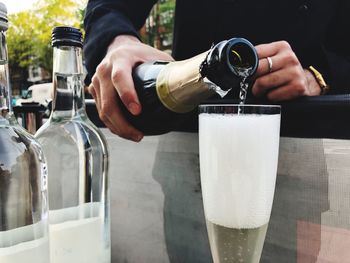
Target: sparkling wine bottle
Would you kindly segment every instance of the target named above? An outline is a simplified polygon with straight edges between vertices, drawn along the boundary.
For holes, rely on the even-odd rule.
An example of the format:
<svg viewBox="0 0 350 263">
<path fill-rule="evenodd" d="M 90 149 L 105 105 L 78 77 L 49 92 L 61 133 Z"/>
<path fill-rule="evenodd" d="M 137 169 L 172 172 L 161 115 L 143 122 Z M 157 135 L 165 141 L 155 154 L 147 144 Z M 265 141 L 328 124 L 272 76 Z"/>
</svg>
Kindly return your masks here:
<svg viewBox="0 0 350 263">
<path fill-rule="evenodd" d="M 55 263 L 107 263 L 111 262 L 110 239 L 109 187 L 107 174 L 108 156 L 106 141 L 103 135 L 88 118 L 85 111 L 82 54 L 82 33 L 77 29 L 70 27 L 55 27 L 52 32 L 53 58 L 53 78 L 54 96 L 50 118 L 37 132 L 35 136 L 43 146 L 44 153 L 47 159 L 49 175 L 48 179 L 51 261 Z"/>
<path fill-rule="evenodd" d="M 248 40 L 241 38 L 234 38 L 220 42 L 214 46 L 208 51 L 187 60 L 171 62 L 157 61 L 144 63 L 136 67 L 133 72 L 133 77 L 135 88 L 142 106 L 142 111 L 140 115 L 135 116 L 128 112 L 126 108 L 122 106 L 124 114 L 131 124 L 148 135 L 160 134 L 174 129 L 180 126 L 182 121 L 186 118 L 186 113 L 190 112 L 195 109 L 200 102 L 217 93 L 222 96 L 226 95 L 229 91 L 238 96 L 242 83 L 248 83 L 253 77 L 258 65 L 258 59 L 256 51 L 254 47 Z"/>
<path fill-rule="evenodd" d="M 7 263 L 28 262 L 43 263 L 49 263 L 49 245 L 48 222 L 47 179 L 47 169 L 45 159 L 41 147 L 31 134 L 30 134 L 18 124 L 11 107 L 11 94 L 10 90 L 6 39 L 5 33 L 8 27 L 7 10 L 4 4 L 0 2 L 0 263 Z"/>
</svg>

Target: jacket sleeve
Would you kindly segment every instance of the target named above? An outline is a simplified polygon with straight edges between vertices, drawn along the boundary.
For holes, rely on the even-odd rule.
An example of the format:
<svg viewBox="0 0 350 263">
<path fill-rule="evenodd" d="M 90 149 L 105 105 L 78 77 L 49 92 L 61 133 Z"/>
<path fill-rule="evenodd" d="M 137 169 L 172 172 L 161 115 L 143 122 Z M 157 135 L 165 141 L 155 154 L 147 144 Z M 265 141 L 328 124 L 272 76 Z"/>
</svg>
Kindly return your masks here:
<svg viewBox="0 0 350 263">
<path fill-rule="evenodd" d="M 332 22 L 330 25 L 326 34 L 324 45 L 324 52 L 326 56 L 328 64 L 328 76 L 325 77 L 331 87 L 330 94 L 342 94 L 346 93 L 350 94 L 350 41 L 349 37 L 350 23 L 350 0 L 340 0 L 335 13 L 334 14 Z"/>
<path fill-rule="evenodd" d="M 123 34 L 133 35 L 138 37 L 138 31 L 143 25 L 150 11 L 156 0 L 89 0 L 86 8 L 84 20 L 85 37 L 84 44 L 84 54 L 86 66 L 88 73 L 86 81 L 88 84 L 97 66 L 105 56 L 108 46 L 116 36 Z"/>
</svg>

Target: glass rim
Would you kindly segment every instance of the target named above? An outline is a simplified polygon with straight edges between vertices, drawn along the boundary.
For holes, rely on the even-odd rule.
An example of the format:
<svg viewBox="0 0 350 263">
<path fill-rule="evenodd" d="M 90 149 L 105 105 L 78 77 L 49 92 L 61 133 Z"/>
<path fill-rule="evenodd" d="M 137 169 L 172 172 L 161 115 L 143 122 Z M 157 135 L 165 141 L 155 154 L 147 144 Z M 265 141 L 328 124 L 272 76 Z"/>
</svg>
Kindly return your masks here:
<svg viewBox="0 0 350 263">
<path fill-rule="evenodd" d="M 264 104 L 201 104 L 197 106 L 200 107 L 253 107 L 270 108 L 281 108 L 281 105 L 276 105 L 270 104 L 272 105 Z"/>
</svg>

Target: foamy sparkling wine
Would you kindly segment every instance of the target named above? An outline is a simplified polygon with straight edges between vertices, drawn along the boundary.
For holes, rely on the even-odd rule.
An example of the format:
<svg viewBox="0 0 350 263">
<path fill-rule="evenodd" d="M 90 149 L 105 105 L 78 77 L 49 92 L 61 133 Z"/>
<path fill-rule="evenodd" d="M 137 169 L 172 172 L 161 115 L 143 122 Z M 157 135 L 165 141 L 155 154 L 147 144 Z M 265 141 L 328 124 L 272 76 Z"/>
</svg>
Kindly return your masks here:
<svg viewBox="0 0 350 263">
<path fill-rule="evenodd" d="M 215 114 L 201 113 L 199 117 L 200 168 L 202 189 L 205 213 L 214 262 L 258 262 L 260 257 L 272 207 L 277 169 L 280 122 L 280 114 L 265 115 L 255 114 Z"/>
</svg>

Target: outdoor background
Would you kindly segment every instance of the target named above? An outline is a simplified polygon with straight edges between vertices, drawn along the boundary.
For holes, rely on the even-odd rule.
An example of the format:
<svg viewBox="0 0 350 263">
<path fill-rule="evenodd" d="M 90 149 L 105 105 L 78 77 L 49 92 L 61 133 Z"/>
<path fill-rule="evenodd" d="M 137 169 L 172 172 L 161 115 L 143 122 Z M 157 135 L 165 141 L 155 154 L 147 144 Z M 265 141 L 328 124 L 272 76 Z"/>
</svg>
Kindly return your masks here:
<svg viewBox="0 0 350 263">
<path fill-rule="evenodd" d="M 51 82 L 52 62 L 51 31 L 56 26 L 64 25 L 77 27 L 83 30 L 83 19 L 87 0 L 28 0 L 24 1 L 20 0 L 0 0 L 7 6 L 9 17 L 9 29 L 7 33 L 8 52 L 9 56 L 10 78 L 12 89 L 12 93 L 15 99 L 25 95 L 27 89 L 30 85 L 47 82 Z M 173 23 L 175 0 L 161 0 L 156 4 L 144 26 L 140 31 L 140 36 L 144 42 L 163 50 L 171 50 Z"/>
</svg>

